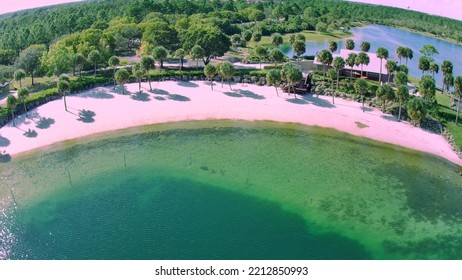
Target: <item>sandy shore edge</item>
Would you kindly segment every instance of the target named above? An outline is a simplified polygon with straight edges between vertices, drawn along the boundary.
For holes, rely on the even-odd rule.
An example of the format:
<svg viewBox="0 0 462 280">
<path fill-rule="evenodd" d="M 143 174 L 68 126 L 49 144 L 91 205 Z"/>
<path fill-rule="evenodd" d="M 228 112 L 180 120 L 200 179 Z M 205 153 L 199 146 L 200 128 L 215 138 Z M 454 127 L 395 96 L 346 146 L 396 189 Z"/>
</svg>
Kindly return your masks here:
<svg viewBox="0 0 462 280">
<path fill-rule="evenodd" d="M 227 85 L 216 83 L 212 92 L 209 82 L 198 81 L 192 82 L 152 82 L 153 91 L 149 91 L 148 83 L 142 83 L 142 93 L 138 93 L 138 84 L 127 84 L 125 96 L 119 87 L 97 88 L 67 97 L 68 113 L 64 109 L 63 100 L 52 101 L 37 108 L 28 113 L 28 118 L 24 114 L 17 117 L 15 127 L 10 123 L 0 129 L 0 151 L 7 153 L 13 157 L 29 151 L 67 140 L 138 126 L 182 121 L 221 120 L 274 121 L 332 128 L 347 133 L 436 155 L 462 166 L 462 161 L 452 149 L 450 145 L 442 136 L 414 127 L 406 122 L 397 122 L 396 118 L 370 107 L 363 114 L 360 103 L 336 98 L 332 105 L 332 97 L 308 95 L 295 97 L 279 91 L 278 97 L 274 87 L 240 84 L 232 85 L 232 89 Z"/>
</svg>

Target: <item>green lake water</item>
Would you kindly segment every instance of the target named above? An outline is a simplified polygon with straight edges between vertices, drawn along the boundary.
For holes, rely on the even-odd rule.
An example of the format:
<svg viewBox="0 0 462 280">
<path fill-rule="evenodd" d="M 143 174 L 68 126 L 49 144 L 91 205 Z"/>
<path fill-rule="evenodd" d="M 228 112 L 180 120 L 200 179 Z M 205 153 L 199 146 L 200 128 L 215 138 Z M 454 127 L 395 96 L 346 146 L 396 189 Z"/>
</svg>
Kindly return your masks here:
<svg viewBox="0 0 462 280">
<path fill-rule="evenodd" d="M 23 259 L 462 259 L 462 185 L 461 168 L 442 159 L 402 148 L 344 134 L 333 130 L 267 122 L 247 122 L 215 121 L 177 123 L 132 129 L 54 145 L 53 149 L 37 151 L 0 165 L 0 258 Z"/>
</svg>

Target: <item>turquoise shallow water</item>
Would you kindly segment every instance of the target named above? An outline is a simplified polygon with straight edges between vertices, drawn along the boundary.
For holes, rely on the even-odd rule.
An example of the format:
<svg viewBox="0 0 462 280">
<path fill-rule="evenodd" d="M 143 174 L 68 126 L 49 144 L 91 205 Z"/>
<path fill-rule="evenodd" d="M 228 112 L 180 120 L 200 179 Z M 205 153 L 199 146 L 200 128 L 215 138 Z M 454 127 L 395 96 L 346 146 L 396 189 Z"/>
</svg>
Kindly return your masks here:
<svg viewBox="0 0 462 280">
<path fill-rule="evenodd" d="M 2 199 L 0 221 L 3 257 L 17 259 L 462 259 L 462 179 L 459 167 L 439 158 L 325 129 L 283 124 L 222 121 L 210 122 L 180 123 L 133 129 L 91 139 L 63 143 L 52 150 L 36 152 L 2 166 L 0 173 Z"/>
</svg>

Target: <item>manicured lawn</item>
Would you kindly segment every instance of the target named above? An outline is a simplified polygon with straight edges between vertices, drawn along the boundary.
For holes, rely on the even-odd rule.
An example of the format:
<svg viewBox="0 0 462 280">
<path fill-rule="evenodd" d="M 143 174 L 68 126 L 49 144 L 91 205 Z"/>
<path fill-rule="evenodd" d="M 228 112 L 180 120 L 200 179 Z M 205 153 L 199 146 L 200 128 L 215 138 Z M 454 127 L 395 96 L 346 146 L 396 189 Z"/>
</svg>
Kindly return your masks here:
<svg viewBox="0 0 462 280">
<path fill-rule="evenodd" d="M 436 96 L 436 100 L 440 106 L 440 115 L 446 120 L 445 125 L 447 129 L 451 132 L 455 139 L 457 146 L 462 149 L 462 118 L 457 125 L 454 123 L 456 116 L 456 111 L 452 109 L 452 100 L 448 95 L 444 95 L 437 92 Z M 461 117 L 459 114 L 459 118 Z"/>
</svg>

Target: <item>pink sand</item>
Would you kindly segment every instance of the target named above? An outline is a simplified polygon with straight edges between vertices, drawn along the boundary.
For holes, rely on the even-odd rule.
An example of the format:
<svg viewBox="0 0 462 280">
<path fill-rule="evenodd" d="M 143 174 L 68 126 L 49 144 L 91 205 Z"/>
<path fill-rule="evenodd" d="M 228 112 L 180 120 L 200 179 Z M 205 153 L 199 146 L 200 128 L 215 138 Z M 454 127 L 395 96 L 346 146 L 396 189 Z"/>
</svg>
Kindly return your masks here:
<svg viewBox="0 0 462 280">
<path fill-rule="evenodd" d="M 443 137 L 415 127 L 406 122 L 397 122 L 395 118 L 376 109 L 369 109 L 363 114 L 360 103 L 336 98 L 333 106 L 331 97 L 307 95 L 296 100 L 287 94 L 280 92 L 278 98 L 274 87 L 241 84 L 233 85 L 233 92 L 226 83 L 223 89 L 220 84 L 216 83 L 213 92 L 207 82 L 191 82 L 181 85 L 177 82 L 152 82 L 152 86 L 160 91 L 156 93 L 148 93 L 148 83 L 141 84 L 150 101 L 141 101 L 132 99 L 129 94 L 122 95 L 118 86 L 115 91 L 111 87 L 94 89 L 74 96 L 66 97 L 70 113 L 65 111 L 62 99 L 50 102 L 32 111 L 35 122 L 41 117 L 54 119 L 55 123 L 46 129 L 35 128 L 36 123 L 28 119 L 24 115 L 17 117 L 18 128 L 14 128 L 11 123 L 0 129 L 0 135 L 10 141 L 9 145 L 0 149 L 14 155 L 51 144 L 88 135 L 141 125 L 191 120 L 234 119 L 253 121 L 254 120 L 267 120 L 297 123 L 313 126 L 333 128 L 350 134 L 369 138 L 440 156 L 462 166 L 462 161 Z M 94 122 L 86 123 L 79 121 L 76 115 L 82 109 L 95 112 Z M 23 133 L 29 129 L 34 130 L 39 134 L 33 138 L 24 137 Z M 125 87 L 130 92 L 136 92 L 139 84 L 130 84 Z M 359 128 L 356 121 L 368 126 L 364 128 Z M 94 98 L 97 94 L 107 98 Z"/>
</svg>

